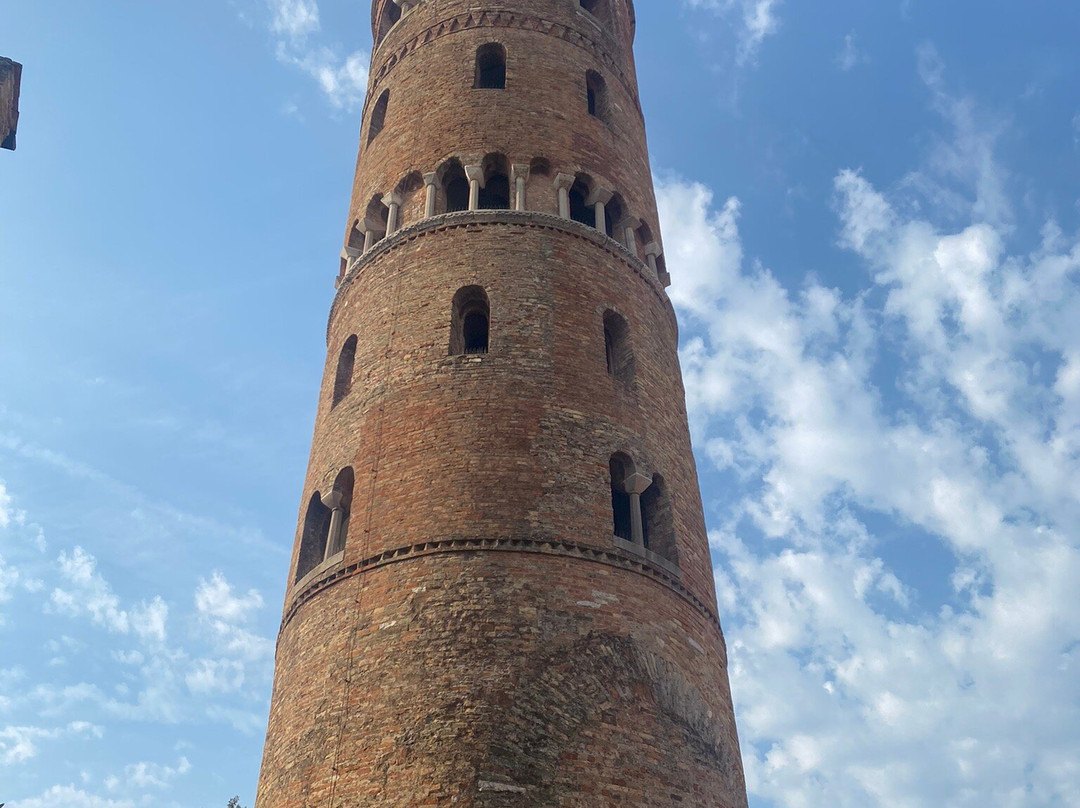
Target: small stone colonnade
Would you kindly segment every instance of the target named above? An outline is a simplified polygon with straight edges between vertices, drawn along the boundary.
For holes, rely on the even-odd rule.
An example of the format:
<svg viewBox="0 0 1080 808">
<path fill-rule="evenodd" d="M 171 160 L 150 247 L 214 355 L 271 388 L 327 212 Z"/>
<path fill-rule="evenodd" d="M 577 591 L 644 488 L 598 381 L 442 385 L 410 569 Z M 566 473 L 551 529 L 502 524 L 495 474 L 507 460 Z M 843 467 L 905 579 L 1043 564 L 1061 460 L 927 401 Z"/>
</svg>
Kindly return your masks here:
<svg viewBox="0 0 1080 808">
<path fill-rule="evenodd" d="M 372 196 L 362 216 L 353 220 L 341 258 L 341 266 L 338 283 L 349 273 L 357 261 L 383 239 L 416 222 L 405 222 L 405 211 L 413 211 L 415 220 L 420 221 L 448 213 L 508 210 L 527 213 L 530 189 L 541 190 L 535 185 L 554 173 L 545 159 L 537 158 L 528 163 L 510 163 L 504 155 L 490 154 L 480 162 L 465 164 L 458 158 L 449 158 L 434 172 L 425 173 L 413 172 L 399 182 L 391 192 Z M 620 194 L 583 172 L 572 173 L 555 172 L 552 180 L 559 218 L 578 222 L 606 234 L 638 260 L 644 260 L 653 276 L 665 286 L 671 285 L 662 249 L 648 224 L 630 214 Z M 422 188 L 423 193 L 421 210 L 418 197 Z"/>
</svg>

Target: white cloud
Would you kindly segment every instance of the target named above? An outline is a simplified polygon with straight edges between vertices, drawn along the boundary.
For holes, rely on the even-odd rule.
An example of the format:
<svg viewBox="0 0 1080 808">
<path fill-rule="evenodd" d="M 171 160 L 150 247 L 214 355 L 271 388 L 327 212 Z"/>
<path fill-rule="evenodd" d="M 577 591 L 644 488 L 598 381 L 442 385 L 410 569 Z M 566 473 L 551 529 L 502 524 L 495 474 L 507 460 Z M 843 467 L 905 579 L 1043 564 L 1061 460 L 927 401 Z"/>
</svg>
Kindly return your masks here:
<svg viewBox="0 0 1080 808">
<path fill-rule="evenodd" d="M 342 57 L 334 48 L 311 43 L 312 38 L 321 33 L 320 12 L 317 0 L 266 0 L 271 16 L 270 29 L 276 40 L 276 55 L 280 62 L 298 68 L 314 78 L 325 96 L 337 110 L 352 111 L 362 103 L 365 96 L 368 77 L 368 54 L 357 50 Z"/>
<path fill-rule="evenodd" d="M 51 604 L 58 612 L 71 616 L 88 615 L 94 623 L 118 634 L 126 634 L 132 631 L 147 641 L 165 642 L 168 607 L 160 597 L 156 597 L 149 603 L 142 603 L 131 610 L 121 609 L 120 600 L 96 569 L 96 559 L 79 546 L 70 553 L 62 552 L 58 559 L 60 576 L 69 584 L 66 588 L 56 587 L 51 594 Z"/>
<path fill-rule="evenodd" d="M 113 800 L 91 794 L 72 785 L 65 786 L 55 785 L 37 797 L 10 803 L 8 808 L 135 808 L 135 803 L 130 800 Z"/>
<path fill-rule="evenodd" d="M 753 62 L 757 57 L 765 40 L 776 33 L 780 28 L 779 9 L 782 0 L 682 0 L 688 7 L 696 9 L 706 9 L 727 17 L 736 17 L 738 21 L 738 44 L 736 60 L 741 65 Z"/>
<path fill-rule="evenodd" d="M 682 359 L 695 440 L 723 477 L 709 511 L 726 515 L 710 534 L 718 559 L 718 593 L 726 625 L 748 783 L 755 795 L 792 808 L 893 806 L 973 808 L 984 805 L 1050 808 L 1071 803 L 1080 791 L 1080 675 L 1080 613 L 1073 607 L 1080 580 L 1080 362 L 1080 240 L 1066 238 L 1052 221 L 1028 251 L 1012 249 L 1007 184 L 973 103 L 944 95 L 941 64 L 925 56 L 922 75 L 953 130 L 918 171 L 925 182 L 883 192 L 856 170 L 838 171 L 835 181 L 840 246 L 867 270 L 861 291 L 847 296 L 807 278 L 794 288 L 746 257 L 738 229 L 739 201 L 716 202 L 707 187 L 668 177 L 657 184 L 674 303 L 688 327 Z M 947 186 L 957 192 L 957 204 L 918 206 L 907 196 Z M 964 155 L 960 166 L 940 159 L 946 154 Z M 921 561 L 912 547 L 934 549 Z"/>
<path fill-rule="evenodd" d="M 192 767 L 190 763 L 186 757 L 181 757 L 175 766 L 170 766 L 148 762 L 139 762 L 125 767 L 125 779 L 128 786 L 137 789 L 156 788 L 160 789 L 168 787 L 173 780 L 190 772 Z"/>
<path fill-rule="evenodd" d="M 851 32 L 844 36 L 844 41 L 840 51 L 835 58 L 835 62 L 841 71 L 847 72 L 855 68 L 860 60 L 860 55 L 857 43 L 857 36 L 855 32 Z"/>
<path fill-rule="evenodd" d="M 4 482 L 0 479 L 0 528 L 4 528 L 8 527 L 15 515 L 11 497 L 5 486 Z"/>
<path fill-rule="evenodd" d="M 23 763 L 37 756 L 39 752 L 38 743 L 45 740 L 54 740 L 66 737 L 83 737 L 102 738 L 104 734 L 103 728 L 81 721 L 75 721 L 62 728 L 49 728 L 18 726 L 9 726 L 0 728 L 0 766 Z"/>
<path fill-rule="evenodd" d="M 264 605 L 263 599 L 259 592 L 253 589 L 241 597 L 235 596 L 230 585 L 222 573 L 215 571 L 209 580 L 200 580 L 195 596 L 195 604 L 200 615 L 231 622 L 246 622 Z"/>
</svg>

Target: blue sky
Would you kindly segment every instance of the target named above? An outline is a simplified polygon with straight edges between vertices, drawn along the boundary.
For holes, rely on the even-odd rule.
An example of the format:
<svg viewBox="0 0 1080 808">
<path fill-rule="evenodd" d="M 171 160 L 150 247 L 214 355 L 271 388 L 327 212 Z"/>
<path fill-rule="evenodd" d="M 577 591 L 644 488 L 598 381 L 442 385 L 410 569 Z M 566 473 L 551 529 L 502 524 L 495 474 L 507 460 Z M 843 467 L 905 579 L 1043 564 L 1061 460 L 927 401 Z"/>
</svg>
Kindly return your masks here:
<svg viewBox="0 0 1080 808">
<path fill-rule="evenodd" d="M 638 63 L 674 299 L 682 321 L 684 369 L 753 808 L 1048 807 L 1080 803 L 1080 300 L 1080 56 L 1075 48 L 1080 6 L 1066 2 L 883 0 L 638 0 Z M 368 4 L 341 0 L 191 0 L 171 3 L 8 0 L 0 52 L 25 63 L 19 150 L 0 157 L 0 798 L 12 808 L 214 808 L 234 794 L 252 802 L 268 703 L 273 649 L 323 360 L 323 334 L 346 214 L 369 51 Z"/>
</svg>

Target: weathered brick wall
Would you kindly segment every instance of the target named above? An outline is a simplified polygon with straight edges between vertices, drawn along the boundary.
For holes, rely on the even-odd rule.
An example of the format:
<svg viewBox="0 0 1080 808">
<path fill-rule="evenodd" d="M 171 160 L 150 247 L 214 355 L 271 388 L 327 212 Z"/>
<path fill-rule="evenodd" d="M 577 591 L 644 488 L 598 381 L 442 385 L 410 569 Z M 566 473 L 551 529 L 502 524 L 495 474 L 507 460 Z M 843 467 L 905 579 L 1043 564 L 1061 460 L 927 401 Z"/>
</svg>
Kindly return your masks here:
<svg viewBox="0 0 1080 808">
<path fill-rule="evenodd" d="M 18 103 L 19 99 L 22 65 L 6 58 L 0 57 L 0 147 L 13 150 L 15 146 L 17 124 L 19 115 Z"/>
<path fill-rule="evenodd" d="M 526 211 L 475 211 L 424 218 L 423 189 L 413 189 L 403 208 L 404 227 L 349 264 L 329 317 L 327 360 L 300 518 L 314 492 L 326 493 L 343 467 L 353 468 L 355 484 L 344 552 L 297 582 L 300 532 L 293 552 L 257 808 L 281 806 L 642 806 L 745 808 L 746 799 L 702 508 L 687 424 L 674 313 L 660 281 L 638 254 L 586 225 L 558 218 L 554 186 L 532 178 Z M 497 2 L 426 0 L 406 14 L 375 50 L 369 100 L 394 82 L 386 129 L 360 154 L 351 222 L 377 189 L 386 192 L 413 170 L 430 171 L 451 155 L 469 164 L 496 150 L 521 163 L 542 155 L 558 170 L 606 178 L 658 237 L 643 125 L 634 97 L 631 12 L 627 0 L 610 0 L 609 35 L 573 0 L 530 0 L 509 13 Z M 678 565 L 644 555 L 613 536 L 609 457 L 624 451 L 646 475 L 662 474 L 669 494 Z M 459 288 L 483 286 L 492 307 L 489 353 L 478 356 L 449 356 L 452 300 Z M 614 310 L 628 322 L 635 369 L 630 385 L 607 373 L 603 315 Z M 509 72 L 505 91 L 472 91 L 474 52 L 489 40 L 507 46 Z M 611 127 L 588 116 L 583 97 L 585 70 L 602 70 L 619 103 Z M 339 353 L 354 334 L 356 350 L 351 392 L 333 402 Z M 438 28 L 463 14 L 472 23 Z M 380 69 L 392 53 L 399 57 L 391 70 Z"/>
</svg>

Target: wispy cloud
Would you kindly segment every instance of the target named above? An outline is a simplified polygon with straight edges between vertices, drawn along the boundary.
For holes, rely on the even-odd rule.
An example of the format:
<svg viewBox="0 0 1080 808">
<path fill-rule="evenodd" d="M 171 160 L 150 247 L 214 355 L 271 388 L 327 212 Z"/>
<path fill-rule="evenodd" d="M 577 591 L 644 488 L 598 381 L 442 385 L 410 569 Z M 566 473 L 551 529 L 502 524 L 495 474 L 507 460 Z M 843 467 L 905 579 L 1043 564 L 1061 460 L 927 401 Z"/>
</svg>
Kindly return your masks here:
<svg viewBox="0 0 1080 808">
<path fill-rule="evenodd" d="M 854 31 L 845 35 L 843 43 L 839 52 L 835 58 L 835 62 L 838 68 L 843 72 L 847 72 L 855 68 L 861 60 L 856 34 Z"/>
<path fill-rule="evenodd" d="M 352 111 L 362 103 L 366 92 L 369 55 L 361 51 L 355 51 L 342 56 L 335 48 L 312 41 L 321 33 L 320 9 L 316 0 L 265 0 L 271 15 L 269 28 L 276 41 L 276 57 L 283 63 L 296 67 L 315 79 L 320 89 L 334 108 L 345 111 Z"/>
<path fill-rule="evenodd" d="M 739 65 L 745 65 L 755 61 L 766 39 L 776 33 L 780 26 L 779 10 L 782 0 L 682 0 L 686 6 L 693 9 L 705 9 L 725 17 L 735 19 L 738 32 L 738 40 L 736 60 Z"/>
</svg>

